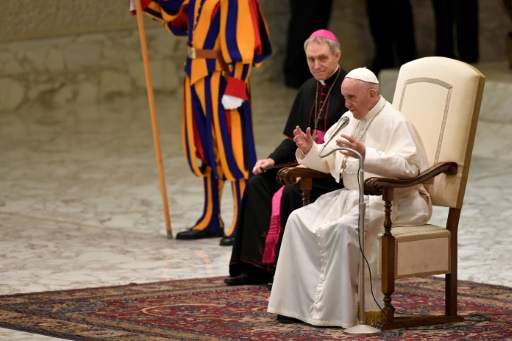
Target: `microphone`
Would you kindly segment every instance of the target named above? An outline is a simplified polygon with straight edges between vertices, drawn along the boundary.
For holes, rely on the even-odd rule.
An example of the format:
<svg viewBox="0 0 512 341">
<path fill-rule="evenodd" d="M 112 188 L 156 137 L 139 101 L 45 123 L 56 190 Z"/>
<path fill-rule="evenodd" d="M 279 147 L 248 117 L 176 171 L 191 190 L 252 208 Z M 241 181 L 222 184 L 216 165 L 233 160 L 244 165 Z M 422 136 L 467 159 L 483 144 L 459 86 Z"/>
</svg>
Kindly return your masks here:
<svg viewBox="0 0 512 341">
<path fill-rule="evenodd" d="M 319 153 L 319 156 L 322 157 L 322 155 L 321 155 L 324 149 L 340 131 L 343 128 L 348 125 L 348 124 L 350 120 L 347 116 L 342 116 L 338 121 L 336 124 L 336 128 L 333 134 L 329 137 L 328 141 L 324 142 L 324 144 L 322 148 Z"/>
</svg>

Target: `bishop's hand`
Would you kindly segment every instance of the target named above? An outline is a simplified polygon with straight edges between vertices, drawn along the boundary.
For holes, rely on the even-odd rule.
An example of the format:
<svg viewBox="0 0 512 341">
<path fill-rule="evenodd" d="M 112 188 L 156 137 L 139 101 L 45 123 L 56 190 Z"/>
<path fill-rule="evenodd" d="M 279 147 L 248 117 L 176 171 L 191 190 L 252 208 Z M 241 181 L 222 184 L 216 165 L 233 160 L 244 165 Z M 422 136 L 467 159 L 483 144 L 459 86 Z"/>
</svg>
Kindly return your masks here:
<svg viewBox="0 0 512 341">
<path fill-rule="evenodd" d="M 311 135 L 311 129 L 309 126 L 306 130 L 306 132 L 303 132 L 299 126 L 296 126 L 296 127 L 293 132 L 294 136 L 294 141 L 299 149 L 305 154 L 309 152 L 312 147 L 313 143 L 313 139 Z"/>
<path fill-rule="evenodd" d="M 260 174 L 264 173 L 265 171 L 274 167 L 275 163 L 275 162 L 273 159 L 269 158 L 265 159 L 258 160 L 253 168 L 253 173 L 257 175 Z"/>
</svg>

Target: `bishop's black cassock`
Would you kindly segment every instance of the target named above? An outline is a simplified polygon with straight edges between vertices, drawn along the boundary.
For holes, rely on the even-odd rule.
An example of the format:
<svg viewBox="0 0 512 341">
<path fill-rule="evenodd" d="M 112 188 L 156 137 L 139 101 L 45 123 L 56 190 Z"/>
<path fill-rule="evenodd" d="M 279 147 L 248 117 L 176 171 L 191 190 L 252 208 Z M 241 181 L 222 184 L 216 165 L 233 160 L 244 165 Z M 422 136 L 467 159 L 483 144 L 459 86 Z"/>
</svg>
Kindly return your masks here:
<svg viewBox="0 0 512 341">
<path fill-rule="evenodd" d="M 324 132 L 331 126 L 337 122 L 346 111 L 344 98 L 341 94 L 341 84 L 347 72 L 340 68 L 323 85 L 313 77 L 301 86 L 295 99 L 283 132 L 285 138 L 280 144 L 268 157 L 274 160 L 276 167 L 260 175 L 253 175 L 248 181 L 243 197 L 240 212 L 237 223 L 237 229 L 230 262 L 230 276 L 236 276 L 246 272 L 252 277 L 270 277 L 274 270 L 277 259 L 277 254 L 273 263 L 263 264 L 262 259 L 271 218 L 273 195 L 282 187 L 276 180 L 276 175 L 279 169 L 279 165 L 292 163 L 296 161 L 295 154 L 297 147 L 293 140 L 293 131 L 297 125 L 305 132 L 307 127 L 316 128 Z M 302 206 L 300 184 L 284 188 L 282 195 L 280 213 L 280 220 L 281 230 L 277 244 L 278 251 L 287 218 L 292 211 Z M 321 195 L 342 187 L 342 183 L 336 183 L 334 179 L 314 179 L 310 199 L 311 203 Z"/>
</svg>

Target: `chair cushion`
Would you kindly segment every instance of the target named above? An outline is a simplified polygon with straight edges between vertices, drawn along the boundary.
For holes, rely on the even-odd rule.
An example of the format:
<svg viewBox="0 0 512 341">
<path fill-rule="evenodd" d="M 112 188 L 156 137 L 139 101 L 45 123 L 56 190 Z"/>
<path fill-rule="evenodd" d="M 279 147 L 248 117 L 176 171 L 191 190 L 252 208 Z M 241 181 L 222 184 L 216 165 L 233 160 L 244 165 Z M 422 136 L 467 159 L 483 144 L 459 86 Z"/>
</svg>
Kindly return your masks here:
<svg viewBox="0 0 512 341">
<path fill-rule="evenodd" d="M 396 241 L 395 246 L 395 279 L 416 276 L 421 276 L 437 274 L 446 274 L 451 272 L 450 255 L 450 246 L 451 234 L 446 228 L 429 224 L 420 226 L 407 226 L 393 227 L 391 230 L 392 234 Z M 381 274 L 381 262 L 379 262 L 379 274 Z M 380 239 L 383 234 L 379 234 Z"/>
</svg>

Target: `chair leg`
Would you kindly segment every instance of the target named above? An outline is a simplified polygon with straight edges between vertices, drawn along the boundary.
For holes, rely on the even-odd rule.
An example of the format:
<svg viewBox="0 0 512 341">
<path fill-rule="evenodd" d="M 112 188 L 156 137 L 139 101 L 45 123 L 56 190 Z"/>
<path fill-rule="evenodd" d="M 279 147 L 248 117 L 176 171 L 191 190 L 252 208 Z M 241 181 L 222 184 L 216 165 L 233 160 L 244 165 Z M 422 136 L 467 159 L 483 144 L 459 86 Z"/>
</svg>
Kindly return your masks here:
<svg viewBox="0 0 512 341">
<path fill-rule="evenodd" d="M 395 257 L 394 252 L 395 248 L 394 244 L 395 242 L 394 238 L 390 235 L 384 235 L 382 238 L 382 292 L 384 296 L 383 300 L 384 304 L 382 315 L 382 320 L 392 324 L 394 320 L 394 315 L 395 309 L 392 304 L 392 295 L 395 290 L 394 267 L 394 261 L 393 261 Z"/>
<path fill-rule="evenodd" d="M 310 192 L 312 189 L 312 178 L 302 178 L 301 180 L 301 184 L 302 196 L 303 206 L 307 206 L 310 202 Z"/>
<path fill-rule="evenodd" d="M 450 208 L 447 220 L 447 228 L 450 232 L 451 236 L 450 243 L 450 274 L 447 274 L 445 278 L 445 289 L 446 293 L 445 298 L 445 315 L 450 316 L 457 317 L 457 290 L 458 268 L 458 225 L 461 213 L 461 209 Z"/>
</svg>

